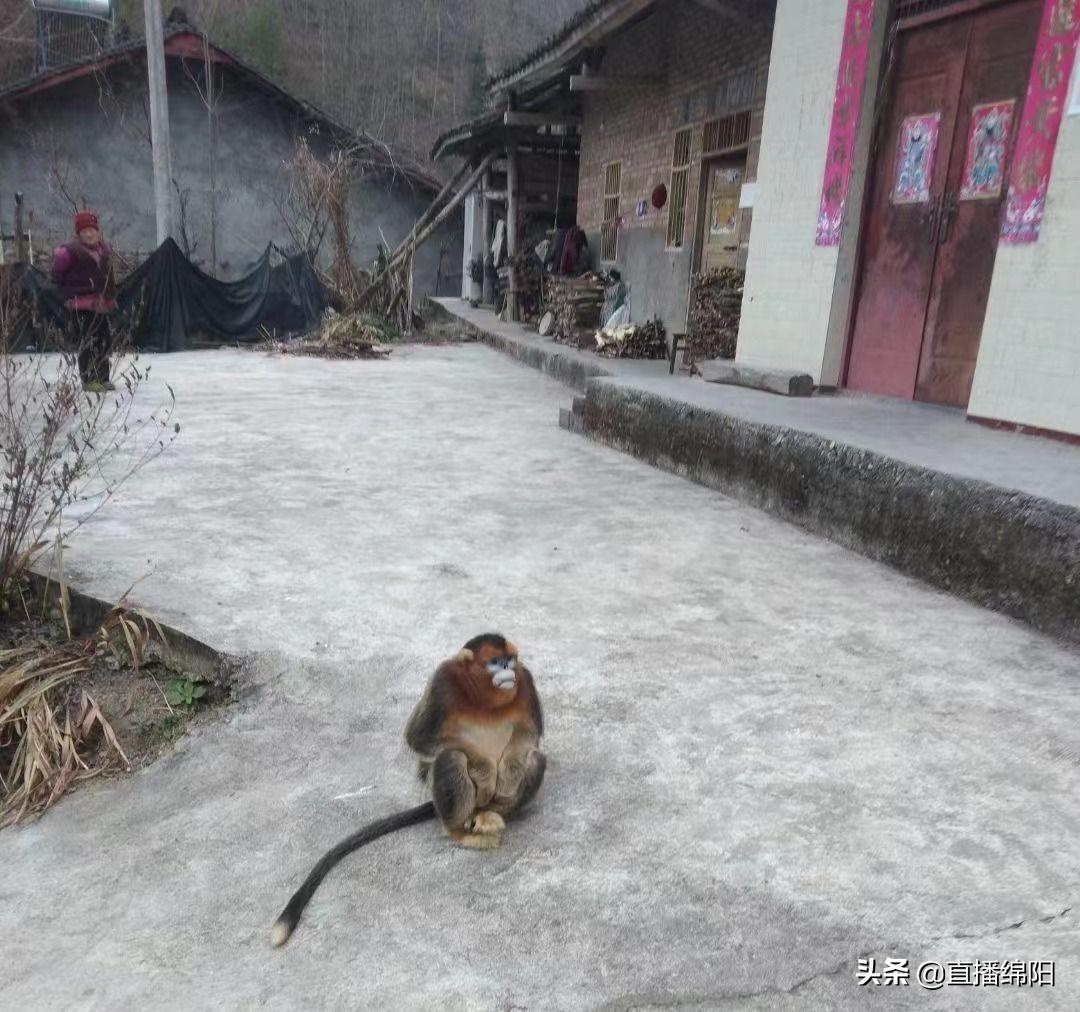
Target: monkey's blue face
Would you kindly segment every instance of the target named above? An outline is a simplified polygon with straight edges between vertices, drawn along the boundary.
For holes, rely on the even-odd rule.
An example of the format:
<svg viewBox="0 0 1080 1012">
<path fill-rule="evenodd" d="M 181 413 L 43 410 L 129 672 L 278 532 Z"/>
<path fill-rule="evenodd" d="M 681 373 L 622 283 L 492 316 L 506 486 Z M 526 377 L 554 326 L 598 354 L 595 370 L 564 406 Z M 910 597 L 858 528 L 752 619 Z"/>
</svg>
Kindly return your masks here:
<svg viewBox="0 0 1080 1012">
<path fill-rule="evenodd" d="M 496 688 L 505 689 L 512 688 L 516 682 L 515 661 L 513 657 L 503 655 L 489 660 L 485 666 L 492 679 L 492 683 Z"/>
</svg>

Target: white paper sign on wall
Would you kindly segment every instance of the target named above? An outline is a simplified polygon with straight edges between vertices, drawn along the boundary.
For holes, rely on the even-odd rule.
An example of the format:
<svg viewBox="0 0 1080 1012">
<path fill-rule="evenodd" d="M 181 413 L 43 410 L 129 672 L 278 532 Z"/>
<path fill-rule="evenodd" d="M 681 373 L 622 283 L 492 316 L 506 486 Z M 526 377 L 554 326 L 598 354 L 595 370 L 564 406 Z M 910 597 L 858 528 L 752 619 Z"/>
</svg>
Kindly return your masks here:
<svg viewBox="0 0 1080 1012">
<path fill-rule="evenodd" d="M 753 208 L 756 192 L 756 182 L 749 182 L 742 185 L 740 193 L 740 208 Z"/>
</svg>

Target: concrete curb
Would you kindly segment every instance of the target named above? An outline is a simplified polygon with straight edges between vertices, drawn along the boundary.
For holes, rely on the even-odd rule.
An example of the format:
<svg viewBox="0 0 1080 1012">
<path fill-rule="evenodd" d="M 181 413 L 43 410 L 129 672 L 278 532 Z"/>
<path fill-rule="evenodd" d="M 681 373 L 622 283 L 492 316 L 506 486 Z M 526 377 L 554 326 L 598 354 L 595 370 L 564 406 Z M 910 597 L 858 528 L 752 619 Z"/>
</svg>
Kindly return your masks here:
<svg viewBox="0 0 1080 1012">
<path fill-rule="evenodd" d="M 612 376 L 610 372 L 599 365 L 575 359 L 571 354 L 565 354 L 555 350 L 536 346 L 482 329 L 454 315 L 434 300 L 429 299 L 427 303 L 430 318 L 435 321 L 452 325 L 499 351 L 512 357 L 522 364 L 540 371 L 576 390 L 584 392 L 591 379 Z"/>
<path fill-rule="evenodd" d="M 585 393 L 560 413 L 560 426 L 760 508 L 934 586 L 1019 619 L 1044 632 L 1080 644 L 1080 510 L 1036 496 L 926 468 L 796 429 L 762 424 L 637 389 L 631 380 L 617 380 L 605 369 L 474 326 L 431 301 L 433 316 L 462 328 L 490 346 Z"/>
<path fill-rule="evenodd" d="M 1080 510 L 996 486 L 927 469 L 801 431 L 756 423 L 650 394 L 616 382 L 590 382 L 575 430 L 660 468 L 741 499 L 930 584 L 1025 621 L 1040 630 L 1080 644 Z"/>
<path fill-rule="evenodd" d="M 232 685 L 243 664 L 241 658 L 223 652 L 165 623 L 158 621 L 168 643 L 170 665 L 197 675 L 218 685 Z M 77 590 L 69 585 L 68 592 L 73 632 L 80 635 L 89 635 L 95 632 L 114 608 L 115 604 Z M 41 572 L 31 571 L 29 577 L 34 592 L 52 605 L 58 605 L 60 589 L 56 580 Z"/>
</svg>

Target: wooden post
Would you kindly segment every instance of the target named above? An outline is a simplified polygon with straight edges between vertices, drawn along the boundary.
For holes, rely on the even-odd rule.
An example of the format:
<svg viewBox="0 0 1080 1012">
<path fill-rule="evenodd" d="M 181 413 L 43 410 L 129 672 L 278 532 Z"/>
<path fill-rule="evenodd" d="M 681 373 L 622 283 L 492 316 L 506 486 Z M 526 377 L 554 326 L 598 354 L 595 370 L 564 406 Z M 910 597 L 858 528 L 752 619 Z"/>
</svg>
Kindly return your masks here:
<svg viewBox="0 0 1080 1012">
<path fill-rule="evenodd" d="M 414 269 L 415 263 L 415 249 L 409 254 L 408 261 L 408 275 L 407 302 L 406 317 L 407 325 L 405 331 L 406 334 L 413 334 L 414 295 L 415 273 Z"/>
<path fill-rule="evenodd" d="M 171 146 L 166 80 L 162 11 L 159 0 L 144 0 L 144 9 L 151 132 L 157 238 L 159 245 L 174 234 L 174 217 L 173 212 Z"/>
<path fill-rule="evenodd" d="M 407 249 L 414 250 L 423 244 L 463 202 L 468 193 L 472 191 L 478 183 L 494 158 L 493 153 L 473 174 L 461 189 L 425 227 L 419 231 L 408 245 L 402 248 L 402 252 Z M 401 253 L 396 253 L 392 259 L 394 263 L 400 261 Z"/>
<path fill-rule="evenodd" d="M 491 172 L 487 171 L 483 177 L 481 196 L 482 220 L 481 228 L 482 242 L 483 276 L 482 281 L 482 304 L 491 305 L 494 301 L 491 276 L 489 270 L 491 258 L 492 228 L 492 202 L 488 199 L 487 194 L 491 188 Z"/>
<path fill-rule="evenodd" d="M 212 276 L 217 277 L 217 169 L 216 163 L 217 149 L 216 98 L 214 92 L 215 68 L 211 60 L 208 37 L 204 35 L 203 39 L 206 100 L 208 119 L 209 171 L 210 191 L 209 195 L 210 257 L 210 272 Z"/>
<path fill-rule="evenodd" d="M 24 263 L 26 256 L 23 211 L 23 203 L 24 195 L 18 191 L 15 195 L 14 249 L 15 263 Z"/>
<path fill-rule="evenodd" d="M 446 182 L 441 190 L 434 200 L 417 220 L 410 232 L 395 249 L 392 253 L 388 253 L 388 261 L 393 262 L 399 258 L 438 212 L 443 209 L 444 203 L 454 190 L 460 184 L 472 167 L 467 162 L 459 170 L 452 179 Z"/>
<path fill-rule="evenodd" d="M 507 148 L 508 166 L 507 207 L 506 223 L 508 260 L 510 264 L 507 305 L 507 318 L 511 321 L 517 321 L 520 315 L 515 271 L 513 262 L 518 248 L 519 210 L 519 175 L 518 154 L 515 143 Z"/>
<path fill-rule="evenodd" d="M 459 191 L 431 218 L 431 208 L 424 218 L 428 223 L 421 229 L 416 228 L 388 258 L 383 270 L 374 277 L 357 301 L 357 310 L 363 309 L 377 289 L 390 274 L 402 266 L 406 255 L 412 255 L 461 204 L 468 193 L 474 189 L 495 158 L 493 151 L 473 173 Z"/>
</svg>

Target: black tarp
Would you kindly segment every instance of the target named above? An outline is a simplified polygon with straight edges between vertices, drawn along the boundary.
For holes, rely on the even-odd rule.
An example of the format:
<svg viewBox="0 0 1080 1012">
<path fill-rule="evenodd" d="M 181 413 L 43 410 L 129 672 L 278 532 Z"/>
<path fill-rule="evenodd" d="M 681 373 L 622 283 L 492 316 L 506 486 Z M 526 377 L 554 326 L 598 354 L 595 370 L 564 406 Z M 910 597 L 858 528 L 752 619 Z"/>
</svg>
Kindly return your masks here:
<svg viewBox="0 0 1080 1012">
<path fill-rule="evenodd" d="M 278 335 L 306 332 L 316 327 L 327 304 L 325 292 L 306 253 L 283 257 L 270 245 L 246 276 L 234 281 L 218 281 L 190 262 L 172 239 L 167 239 L 148 259 L 118 286 L 118 325 L 129 329 L 136 346 L 147 351 L 183 351 L 189 337 L 196 335 L 230 341 L 256 340 L 262 336 L 262 327 Z M 60 327 L 64 322 L 62 302 L 55 286 L 36 268 L 23 267 L 17 274 L 23 292 L 32 299 L 41 318 Z"/>
</svg>

